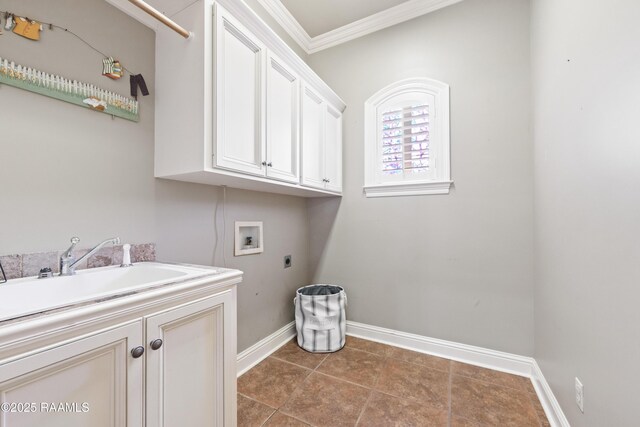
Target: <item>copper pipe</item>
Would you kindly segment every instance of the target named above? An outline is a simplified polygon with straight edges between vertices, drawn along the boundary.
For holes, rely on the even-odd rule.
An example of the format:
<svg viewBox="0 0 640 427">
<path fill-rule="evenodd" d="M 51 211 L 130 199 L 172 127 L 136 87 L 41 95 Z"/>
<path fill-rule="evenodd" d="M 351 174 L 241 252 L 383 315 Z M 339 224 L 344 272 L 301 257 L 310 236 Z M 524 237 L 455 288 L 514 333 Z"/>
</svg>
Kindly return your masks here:
<svg viewBox="0 0 640 427">
<path fill-rule="evenodd" d="M 129 2 L 133 4 L 168 27 L 187 39 L 191 37 L 192 33 L 182 27 L 170 19 L 153 7 L 142 0 L 129 0 Z"/>
</svg>

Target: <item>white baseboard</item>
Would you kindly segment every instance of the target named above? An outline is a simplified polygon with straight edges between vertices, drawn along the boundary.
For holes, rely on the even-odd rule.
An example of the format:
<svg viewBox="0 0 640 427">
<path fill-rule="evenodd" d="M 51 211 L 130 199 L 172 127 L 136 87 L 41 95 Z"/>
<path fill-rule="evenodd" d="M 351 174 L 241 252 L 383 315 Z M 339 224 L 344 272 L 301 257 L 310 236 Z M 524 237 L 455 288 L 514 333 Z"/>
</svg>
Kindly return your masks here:
<svg viewBox="0 0 640 427">
<path fill-rule="evenodd" d="M 535 360 L 532 358 L 484 348 L 407 333 L 351 321 L 347 321 L 347 334 L 353 336 L 412 350 L 491 369 L 530 378 L 550 423 L 554 427 L 570 427 L 568 422 L 552 391 Z"/>
<path fill-rule="evenodd" d="M 551 425 L 553 426 L 570 427 L 570 425 L 548 383 L 535 359 L 533 359 L 533 373 L 532 378 L 534 387 Z"/>
<path fill-rule="evenodd" d="M 238 354 L 237 359 L 237 367 L 238 377 L 266 358 L 286 343 L 296 335 L 295 321 L 290 323 Z"/>
<path fill-rule="evenodd" d="M 532 372 L 531 358 L 473 346 L 393 330 L 350 321 L 347 321 L 347 334 L 358 337 L 416 351 L 487 368 L 521 376 L 531 377 Z"/>
</svg>

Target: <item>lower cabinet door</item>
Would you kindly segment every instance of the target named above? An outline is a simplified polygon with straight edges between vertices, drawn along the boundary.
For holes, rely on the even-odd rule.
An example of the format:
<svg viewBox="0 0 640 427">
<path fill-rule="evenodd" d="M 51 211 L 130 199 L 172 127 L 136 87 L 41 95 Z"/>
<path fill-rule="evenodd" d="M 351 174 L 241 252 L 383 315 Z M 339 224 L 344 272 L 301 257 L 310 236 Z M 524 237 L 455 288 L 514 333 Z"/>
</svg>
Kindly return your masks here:
<svg viewBox="0 0 640 427">
<path fill-rule="evenodd" d="M 146 318 L 147 336 L 147 426 L 160 427 L 191 427 L 236 426 L 236 374 L 235 361 L 236 357 L 234 291 L 226 291 L 220 294 L 156 314 Z"/>
<path fill-rule="evenodd" d="M 0 400 L 2 407 L 0 413 L 0 425 L 7 427 L 32 427 L 36 426 L 57 427 L 143 427 L 143 389 L 144 357 L 134 358 L 130 350 L 142 344 L 142 322 L 138 321 L 97 333 L 93 335 L 36 352 L 4 364 L 0 365 Z"/>
</svg>

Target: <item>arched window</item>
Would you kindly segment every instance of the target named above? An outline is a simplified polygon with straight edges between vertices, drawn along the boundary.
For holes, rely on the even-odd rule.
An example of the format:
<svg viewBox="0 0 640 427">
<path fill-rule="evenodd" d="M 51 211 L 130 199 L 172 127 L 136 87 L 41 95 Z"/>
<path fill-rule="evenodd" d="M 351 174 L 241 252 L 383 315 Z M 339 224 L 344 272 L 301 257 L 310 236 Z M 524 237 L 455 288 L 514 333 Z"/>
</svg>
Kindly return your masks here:
<svg viewBox="0 0 640 427">
<path fill-rule="evenodd" d="M 365 183 L 364 190 L 367 197 L 376 197 L 431 194 L 448 194 L 451 183 L 450 176 L 449 99 L 449 85 L 438 81 L 424 78 L 411 78 L 394 83 L 382 89 L 367 100 L 365 104 Z"/>
</svg>

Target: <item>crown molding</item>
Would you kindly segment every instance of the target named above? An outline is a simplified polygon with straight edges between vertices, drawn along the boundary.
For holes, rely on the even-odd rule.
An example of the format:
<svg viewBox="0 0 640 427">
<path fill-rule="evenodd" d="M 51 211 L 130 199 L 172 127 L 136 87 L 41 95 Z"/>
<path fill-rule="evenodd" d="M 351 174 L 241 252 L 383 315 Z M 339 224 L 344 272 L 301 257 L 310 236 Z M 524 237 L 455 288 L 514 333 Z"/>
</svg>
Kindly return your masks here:
<svg viewBox="0 0 640 427">
<path fill-rule="evenodd" d="M 311 54 L 336 46 L 369 34 L 460 2 L 464 0 L 410 0 L 388 9 L 382 11 L 315 37 L 310 36 L 282 3 L 280 0 L 257 0 L 266 10 L 285 30 L 292 38 L 306 53 Z"/>
<path fill-rule="evenodd" d="M 301 48 L 307 53 L 310 52 L 312 39 L 295 18 L 283 4 L 280 0 L 257 0 L 265 9 L 284 29 Z"/>
<path fill-rule="evenodd" d="M 308 53 L 314 53 L 358 38 L 394 25 L 404 22 L 462 1 L 463 0 L 410 0 L 393 7 L 382 11 L 336 29 L 312 38 L 310 48 Z"/>
</svg>

